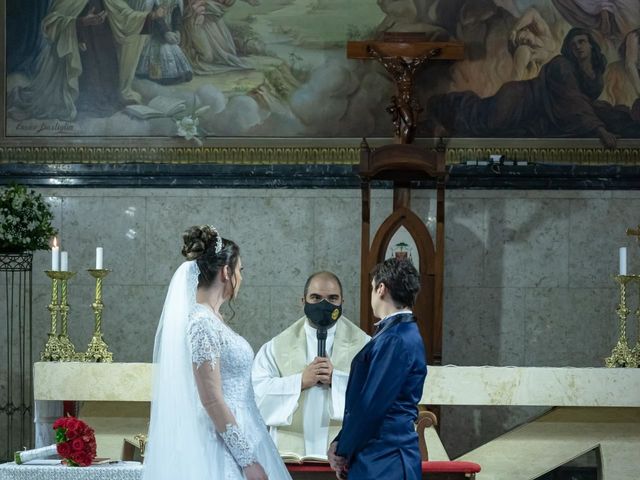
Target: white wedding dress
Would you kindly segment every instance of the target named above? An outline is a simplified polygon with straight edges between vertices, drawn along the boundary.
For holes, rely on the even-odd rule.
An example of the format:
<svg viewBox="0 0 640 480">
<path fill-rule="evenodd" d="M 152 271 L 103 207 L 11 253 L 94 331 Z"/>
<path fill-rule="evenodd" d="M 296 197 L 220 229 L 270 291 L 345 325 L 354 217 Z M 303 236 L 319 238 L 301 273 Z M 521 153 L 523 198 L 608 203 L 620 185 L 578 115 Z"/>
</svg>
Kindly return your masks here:
<svg viewBox="0 0 640 480">
<path fill-rule="evenodd" d="M 254 353 L 247 341 L 236 333 L 208 308 L 195 302 L 198 270 L 194 261 L 185 263 L 176 271 L 170 285 L 157 334 L 154 352 L 154 387 L 149 435 L 143 471 L 143 480 L 173 480 L 179 478 L 191 480 L 240 480 L 244 478 L 242 467 L 257 461 L 264 469 L 270 480 L 291 480 L 290 476 L 269 434 L 255 402 L 251 381 L 251 370 Z M 220 432 L 221 419 L 226 427 Z"/>
</svg>

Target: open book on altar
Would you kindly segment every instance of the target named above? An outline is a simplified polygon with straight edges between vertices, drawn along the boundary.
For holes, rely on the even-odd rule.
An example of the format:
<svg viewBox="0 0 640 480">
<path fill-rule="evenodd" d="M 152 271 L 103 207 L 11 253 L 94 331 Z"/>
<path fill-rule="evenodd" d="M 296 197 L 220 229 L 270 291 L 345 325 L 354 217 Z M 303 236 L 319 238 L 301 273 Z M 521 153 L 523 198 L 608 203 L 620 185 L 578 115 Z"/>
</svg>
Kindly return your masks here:
<svg viewBox="0 0 640 480">
<path fill-rule="evenodd" d="M 134 117 L 142 119 L 148 119 L 162 117 L 172 117 L 186 110 L 186 101 L 181 99 L 173 98 L 162 96 L 156 96 L 146 105 L 129 105 L 125 107 L 125 112 Z"/>
<path fill-rule="evenodd" d="M 328 464 L 328 459 L 326 455 L 311 455 L 305 456 L 292 452 L 280 452 L 280 455 L 284 463 L 295 464 L 309 463 Z"/>
</svg>

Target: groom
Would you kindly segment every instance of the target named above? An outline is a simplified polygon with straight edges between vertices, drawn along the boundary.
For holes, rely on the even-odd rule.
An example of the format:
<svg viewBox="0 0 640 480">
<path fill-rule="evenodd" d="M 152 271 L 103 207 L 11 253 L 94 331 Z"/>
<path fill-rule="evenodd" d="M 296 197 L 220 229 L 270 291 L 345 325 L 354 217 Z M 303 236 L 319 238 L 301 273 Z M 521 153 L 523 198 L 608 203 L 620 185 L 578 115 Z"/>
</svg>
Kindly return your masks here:
<svg viewBox="0 0 640 480">
<path fill-rule="evenodd" d="M 414 425 L 417 415 L 417 404 L 420 400 L 427 371 L 426 358 L 423 342 L 411 310 L 419 290 L 419 274 L 410 261 L 391 258 L 376 266 L 373 271 L 371 302 L 374 315 L 382 320 L 376 323 L 378 329 L 372 339 L 353 359 L 346 394 L 343 428 L 329 447 L 328 455 L 331 466 L 340 479 L 359 480 L 383 479 L 388 480 L 419 480 L 421 476 L 421 459 L 417 435 Z"/>
</svg>

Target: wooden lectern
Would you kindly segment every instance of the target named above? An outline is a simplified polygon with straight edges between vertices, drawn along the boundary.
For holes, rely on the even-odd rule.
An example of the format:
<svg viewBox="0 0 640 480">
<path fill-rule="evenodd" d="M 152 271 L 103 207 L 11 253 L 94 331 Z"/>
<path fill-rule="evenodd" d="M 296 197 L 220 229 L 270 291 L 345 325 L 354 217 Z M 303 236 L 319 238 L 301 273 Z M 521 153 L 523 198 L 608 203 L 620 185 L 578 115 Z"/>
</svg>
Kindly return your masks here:
<svg viewBox="0 0 640 480">
<path fill-rule="evenodd" d="M 434 149 L 410 144 L 414 138 L 419 116 L 422 110 L 413 91 L 416 71 L 430 61 L 443 60 L 455 60 L 463 58 L 463 44 L 455 42 L 427 42 L 414 33 L 387 33 L 381 41 L 369 41 L 347 42 L 347 57 L 355 59 L 375 59 L 381 63 L 394 80 L 396 91 L 387 110 L 391 115 L 394 128 L 394 143 L 373 149 L 363 139 L 358 173 L 361 179 L 362 195 L 361 277 L 361 327 L 368 333 L 372 334 L 374 319 L 370 304 L 371 287 L 369 274 L 374 265 L 384 260 L 390 241 L 399 228 L 404 227 L 414 240 L 418 251 L 421 288 L 414 310 L 423 339 L 430 364 L 440 364 L 442 355 L 443 279 L 444 273 L 444 244 L 445 150 L 443 144 Z M 420 180 L 435 180 L 437 194 L 436 233 L 435 244 L 425 224 L 411 208 L 411 183 Z M 370 241 L 370 193 L 372 180 L 391 180 L 393 184 L 393 212 L 383 223 Z"/>
</svg>

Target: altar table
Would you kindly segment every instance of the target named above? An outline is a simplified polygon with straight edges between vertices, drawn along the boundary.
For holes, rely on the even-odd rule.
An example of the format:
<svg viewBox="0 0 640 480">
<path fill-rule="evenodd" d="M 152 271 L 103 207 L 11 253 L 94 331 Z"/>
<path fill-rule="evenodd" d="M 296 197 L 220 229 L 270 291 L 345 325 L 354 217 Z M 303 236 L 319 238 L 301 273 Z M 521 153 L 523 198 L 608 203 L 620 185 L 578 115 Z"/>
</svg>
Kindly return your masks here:
<svg viewBox="0 0 640 480">
<path fill-rule="evenodd" d="M 457 459 L 481 464 L 483 470 L 477 474 L 477 480 L 532 480 L 594 448 L 599 448 L 601 464 L 601 480 L 638 480 L 640 463 L 640 369 L 507 367 L 430 366 L 420 404 L 428 405 L 549 406 L 547 413 L 487 443 Z M 151 364 L 139 363 L 73 363 L 38 362 L 34 366 L 34 398 L 39 401 L 77 400 L 83 402 L 79 415 L 95 428 L 100 456 L 119 458 L 124 437 L 147 431 L 149 403 L 151 396 Z M 449 460 L 438 437 L 434 433 L 426 440 L 431 460 Z"/>
</svg>

